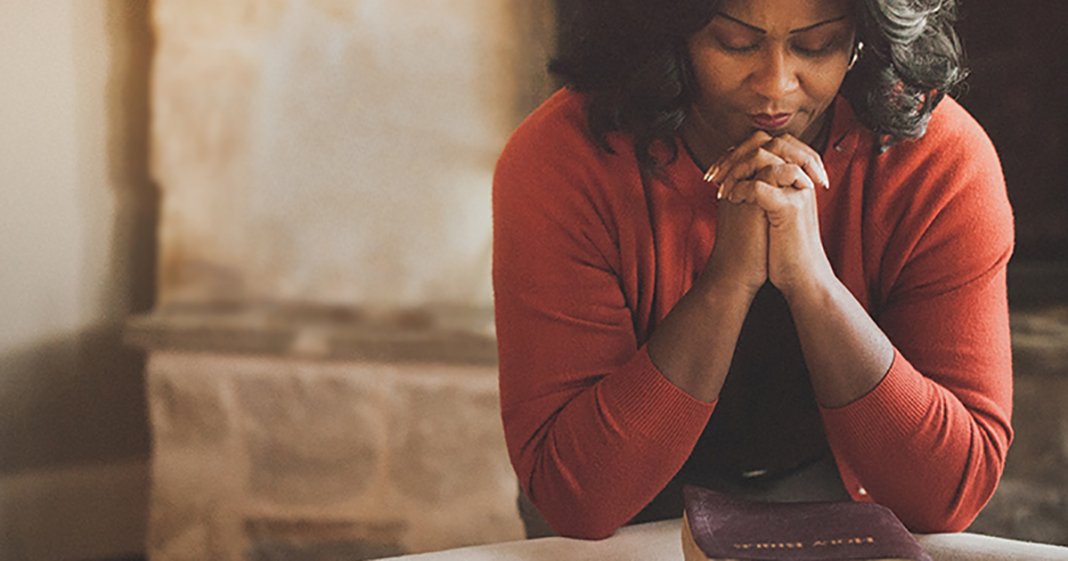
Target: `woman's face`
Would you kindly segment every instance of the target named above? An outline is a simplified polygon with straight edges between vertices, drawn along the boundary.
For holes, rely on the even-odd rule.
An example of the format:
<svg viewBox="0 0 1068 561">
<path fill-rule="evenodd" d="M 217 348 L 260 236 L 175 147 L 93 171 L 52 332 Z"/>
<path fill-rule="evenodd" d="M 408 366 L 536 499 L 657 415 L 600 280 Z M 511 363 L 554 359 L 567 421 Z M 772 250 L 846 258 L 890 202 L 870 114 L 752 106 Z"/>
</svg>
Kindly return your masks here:
<svg viewBox="0 0 1068 561">
<path fill-rule="evenodd" d="M 693 125 L 707 133 L 725 135 L 730 143 L 737 144 L 760 128 L 774 135 L 789 133 L 810 143 L 818 133 L 823 116 L 836 95 L 847 71 L 853 48 L 854 28 L 851 0 L 723 0 L 711 22 L 689 39 L 688 45 L 700 93 L 692 111 Z"/>
</svg>

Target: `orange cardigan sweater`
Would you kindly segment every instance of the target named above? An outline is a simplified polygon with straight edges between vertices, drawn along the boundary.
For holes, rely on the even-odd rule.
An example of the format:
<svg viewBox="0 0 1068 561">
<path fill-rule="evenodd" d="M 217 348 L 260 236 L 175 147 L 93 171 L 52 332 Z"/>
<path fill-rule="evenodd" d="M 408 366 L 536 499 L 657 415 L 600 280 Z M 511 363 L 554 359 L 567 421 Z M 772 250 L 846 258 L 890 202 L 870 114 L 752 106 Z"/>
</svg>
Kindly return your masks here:
<svg viewBox="0 0 1068 561">
<path fill-rule="evenodd" d="M 645 342 L 703 269 L 715 240 L 716 202 L 713 189 L 679 143 L 679 154 L 658 175 L 642 178 L 628 137 L 609 136 L 615 155 L 599 150 L 587 134 L 583 96 L 562 89 L 532 114 L 513 135 L 500 158 L 494 180 L 494 278 L 502 415 L 509 453 L 523 489 L 554 528 L 564 536 L 603 538 L 628 522 L 668 485 L 690 458 L 720 403 L 701 403 L 665 379 L 648 358 Z M 982 128 L 953 99 L 946 98 L 935 111 L 925 136 L 878 153 L 873 135 L 857 121 L 848 103 L 840 97 L 834 104 L 830 140 L 823 156 L 832 189 L 818 193 L 822 240 L 836 274 L 883 329 L 896 348 L 894 361 L 883 381 L 865 397 L 837 409 L 812 408 L 852 498 L 889 506 L 911 530 L 919 532 L 961 531 L 973 520 L 997 486 L 1011 437 L 1011 365 L 1005 268 L 1013 246 L 1013 222 L 998 158 Z M 706 453 L 730 455 L 728 444 Z"/>
</svg>

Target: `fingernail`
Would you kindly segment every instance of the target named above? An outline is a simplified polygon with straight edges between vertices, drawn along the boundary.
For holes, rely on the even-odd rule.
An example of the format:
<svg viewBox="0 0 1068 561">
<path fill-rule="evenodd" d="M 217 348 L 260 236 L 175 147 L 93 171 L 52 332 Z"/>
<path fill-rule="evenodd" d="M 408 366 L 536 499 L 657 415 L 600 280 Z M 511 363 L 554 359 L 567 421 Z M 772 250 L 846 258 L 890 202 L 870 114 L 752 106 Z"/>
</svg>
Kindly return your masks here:
<svg viewBox="0 0 1068 561">
<path fill-rule="evenodd" d="M 721 184 L 717 192 L 717 200 L 722 200 L 724 191 L 724 187 Z"/>
<path fill-rule="evenodd" d="M 712 166 L 705 175 L 705 181 L 708 182 L 715 180 L 715 176 L 719 173 L 720 168 L 718 164 Z"/>
</svg>

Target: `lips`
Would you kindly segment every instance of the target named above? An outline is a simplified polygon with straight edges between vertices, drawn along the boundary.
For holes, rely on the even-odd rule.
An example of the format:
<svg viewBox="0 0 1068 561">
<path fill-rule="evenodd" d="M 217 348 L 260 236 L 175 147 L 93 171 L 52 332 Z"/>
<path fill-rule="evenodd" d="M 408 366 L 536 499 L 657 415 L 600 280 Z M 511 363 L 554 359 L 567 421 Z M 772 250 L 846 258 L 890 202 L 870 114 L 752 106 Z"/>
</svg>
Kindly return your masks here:
<svg viewBox="0 0 1068 561">
<path fill-rule="evenodd" d="M 772 131 L 783 129 L 789 124 L 794 115 L 793 113 L 782 113 L 774 114 L 761 113 L 748 115 L 755 127 L 763 130 Z"/>
</svg>

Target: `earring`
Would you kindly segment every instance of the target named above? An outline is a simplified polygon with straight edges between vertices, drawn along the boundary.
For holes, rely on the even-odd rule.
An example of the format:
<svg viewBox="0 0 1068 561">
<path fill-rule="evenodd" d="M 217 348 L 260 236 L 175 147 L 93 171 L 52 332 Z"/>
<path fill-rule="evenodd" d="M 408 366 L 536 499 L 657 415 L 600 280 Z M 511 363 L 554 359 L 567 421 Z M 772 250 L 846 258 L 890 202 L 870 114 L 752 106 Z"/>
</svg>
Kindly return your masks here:
<svg viewBox="0 0 1068 561">
<path fill-rule="evenodd" d="M 858 41 L 855 46 L 852 53 L 850 61 L 847 67 L 847 71 L 852 69 L 860 57 L 863 50 L 864 44 L 862 41 Z"/>
</svg>

